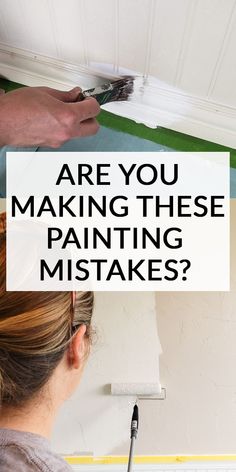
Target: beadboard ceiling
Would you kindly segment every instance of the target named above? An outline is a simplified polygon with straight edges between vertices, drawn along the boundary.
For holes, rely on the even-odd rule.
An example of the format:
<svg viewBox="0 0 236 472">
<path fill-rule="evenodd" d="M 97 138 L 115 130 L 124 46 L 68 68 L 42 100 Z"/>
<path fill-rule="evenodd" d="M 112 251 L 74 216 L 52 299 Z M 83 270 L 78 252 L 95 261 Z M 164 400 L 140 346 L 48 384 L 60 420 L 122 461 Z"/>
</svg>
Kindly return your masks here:
<svg viewBox="0 0 236 472">
<path fill-rule="evenodd" d="M 199 126 L 204 128 L 204 124 L 214 127 L 214 131 L 210 132 L 205 136 L 201 130 L 197 133 L 198 123 L 192 133 L 211 140 L 216 134 L 216 141 L 236 147 L 235 127 L 236 121 L 236 0 L 66 0 L 0 0 L 0 49 L 8 51 L 8 59 L 0 57 L 0 65 L 6 77 L 7 72 L 4 68 L 4 62 L 13 68 L 12 55 L 17 55 L 15 48 L 19 49 L 21 56 L 33 52 L 36 61 L 39 54 L 49 60 L 77 66 L 82 64 L 88 66 L 95 63 L 109 64 L 110 69 L 118 73 L 124 68 L 136 71 L 145 76 L 151 75 L 158 79 L 158 90 L 171 91 L 175 108 L 176 97 L 181 97 L 189 103 L 192 99 L 192 106 L 203 110 L 205 116 Z M 173 119 L 173 128 L 191 133 L 187 126 L 179 124 Z M 205 115 L 209 112 L 220 117 L 220 121 Z M 196 114 L 188 119 L 200 121 Z M 159 103 L 154 103 L 153 108 L 157 108 Z M 163 111 L 170 113 L 170 107 Z M 24 63 L 20 69 L 26 69 Z M 8 76 L 12 79 L 12 75 L 9 71 Z"/>
</svg>

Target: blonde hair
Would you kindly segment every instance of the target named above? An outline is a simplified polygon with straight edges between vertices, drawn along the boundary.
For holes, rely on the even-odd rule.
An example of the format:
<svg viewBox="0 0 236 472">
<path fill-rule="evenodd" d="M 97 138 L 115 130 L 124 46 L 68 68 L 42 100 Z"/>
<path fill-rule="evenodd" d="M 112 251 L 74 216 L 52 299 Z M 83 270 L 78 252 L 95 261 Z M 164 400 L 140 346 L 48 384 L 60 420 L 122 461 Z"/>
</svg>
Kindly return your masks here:
<svg viewBox="0 0 236 472">
<path fill-rule="evenodd" d="M 29 400 L 46 384 L 68 347 L 72 333 L 72 311 L 71 292 L 6 292 L 6 214 L 0 214 L 0 405 L 9 405 L 16 406 L 24 403 Z M 87 336 L 90 337 L 90 326 L 93 308 L 93 292 L 77 292 L 74 317 L 77 326 L 87 324 Z"/>
</svg>

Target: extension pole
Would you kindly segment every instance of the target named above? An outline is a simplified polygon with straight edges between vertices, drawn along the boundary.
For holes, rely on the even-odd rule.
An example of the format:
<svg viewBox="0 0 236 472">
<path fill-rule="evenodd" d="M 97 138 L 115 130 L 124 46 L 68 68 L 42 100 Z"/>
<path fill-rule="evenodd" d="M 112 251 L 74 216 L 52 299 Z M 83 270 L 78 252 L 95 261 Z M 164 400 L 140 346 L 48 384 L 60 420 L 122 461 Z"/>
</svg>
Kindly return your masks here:
<svg viewBox="0 0 236 472">
<path fill-rule="evenodd" d="M 138 407 L 139 406 L 135 405 L 133 411 L 133 413 L 131 423 L 131 437 L 130 435 L 131 440 L 130 447 L 129 456 L 128 467 L 127 472 L 131 472 L 132 470 L 133 461 L 134 451 L 134 447 L 135 441 L 137 437 L 138 432 L 139 416 L 138 411 Z"/>
</svg>

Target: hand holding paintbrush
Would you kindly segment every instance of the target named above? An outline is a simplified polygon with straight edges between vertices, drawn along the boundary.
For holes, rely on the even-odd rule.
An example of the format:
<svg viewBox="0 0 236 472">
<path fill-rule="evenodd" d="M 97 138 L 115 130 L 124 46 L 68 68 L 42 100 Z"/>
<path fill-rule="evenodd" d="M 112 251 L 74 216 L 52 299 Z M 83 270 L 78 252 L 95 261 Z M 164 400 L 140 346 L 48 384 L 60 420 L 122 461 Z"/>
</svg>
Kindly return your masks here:
<svg viewBox="0 0 236 472">
<path fill-rule="evenodd" d="M 126 76 L 118 78 L 106 78 L 106 83 L 95 88 L 90 89 L 83 92 L 77 87 L 68 92 L 55 90 L 48 87 L 25 87 L 3 94 L 0 89 L 0 146 L 10 145 L 14 146 L 29 147 L 45 146 L 56 148 L 60 146 L 70 139 L 77 137 L 88 136 L 95 134 L 98 130 L 99 126 L 95 118 L 99 112 L 99 104 L 103 105 L 110 102 L 130 100 L 133 94 L 134 84 L 134 77 L 130 76 Z M 83 100 L 88 97 L 92 97 L 97 100 Z M 85 101 L 80 104 L 75 103 Z"/>
</svg>

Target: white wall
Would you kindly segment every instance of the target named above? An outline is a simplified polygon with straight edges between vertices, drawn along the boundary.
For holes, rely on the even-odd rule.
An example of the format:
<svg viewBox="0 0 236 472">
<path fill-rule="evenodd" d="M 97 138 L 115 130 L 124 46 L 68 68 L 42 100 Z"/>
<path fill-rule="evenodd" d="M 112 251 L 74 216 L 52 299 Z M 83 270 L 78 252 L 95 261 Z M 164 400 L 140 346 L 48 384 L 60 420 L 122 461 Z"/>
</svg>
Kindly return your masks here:
<svg viewBox="0 0 236 472">
<path fill-rule="evenodd" d="M 157 313 L 158 329 L 163 351 L 160 361 L 161 380 L 167 391 L 167 401 L 148 404 L 142 403 L 143 424 L 140 432 L 139 453 L 146 454 L 207 454 L 234 453 L 236 437 L 236 250 L 235 246 L 236 236 L 236 200 L 231 200 L 231 292 L 227 293 L 220 292 L 214 293 L 200 292 L 192 293 L 181 292 L 177 293 L 157 293 Z"/>
<path fill-rule="evenodd" d="M 137 71 L 145 75 L 153 75 L 156 79 L 139 105 L 139 110 L 133 108 L 126 110 L 118 105 L 117 112 L 146 123 L 150 126 L 161 125 L 218 142 L 236 147 L 236 57 L 235 53 L 236 41 L 236 0 L 99 0 L 30 0 L 0 0 L 0 72 L 12 80 L 18 80 L 29 85 L 48 83 L 60 87 L 67 87 L 78 82 L 83 83 L 78 65 L 90 65 L 94 63 L 107 63 L 113 72 L 118 72 L 125 68 Z"/>
</svg>

